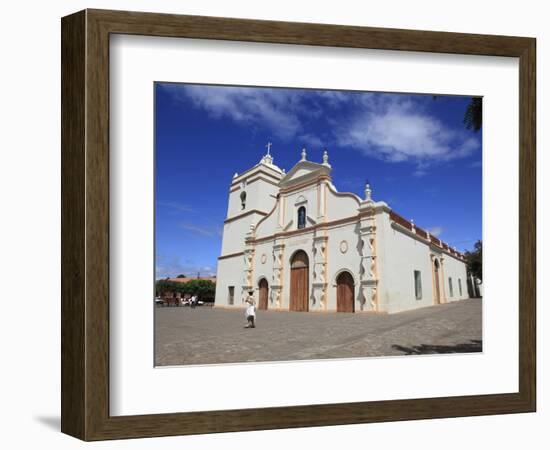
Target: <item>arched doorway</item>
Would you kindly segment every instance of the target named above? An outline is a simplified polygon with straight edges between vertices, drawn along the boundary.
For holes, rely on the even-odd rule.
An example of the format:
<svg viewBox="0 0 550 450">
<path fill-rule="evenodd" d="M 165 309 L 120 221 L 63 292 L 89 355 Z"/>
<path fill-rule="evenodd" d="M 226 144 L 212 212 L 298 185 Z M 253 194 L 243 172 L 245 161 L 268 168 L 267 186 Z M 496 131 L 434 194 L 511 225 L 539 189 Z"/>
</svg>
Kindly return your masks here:
<svg viewBox="0 0 550 450">
<path fill-rule="evenodd" d="M 307 254 L 303 251 L 299 249 L 293 256 L 291 260 L 291 271 L 290 294 L 290 302 L 289 309 L 292 311 L 308 311 L 309 301 L 308 303 L 309 291 L 309 262 Z"/>
<path fill-rule="evenodd" d="M 268 308 L 268 284 L 267 279 L 263 278 L 259 281 L 258 285 L 259 289 L 259 300 L 258 309 L 263 310 L 267 310 Z"/>
<path fill-rule="evenodd" d="M 439 274 L 440 264 L 437 258 L 436 258 L 433 265 L 434 269 L 434 285 L 435 289 L 434 298 L 434 303 L 436 304 L 440 304 L 441 302 L 440 287 L 440 280 L 439 282 L 440 277 Z"/>
<path fill-rule="evenodd" d="M 338 275 L 336 280 L 337 288 L 337 312 L 354 312 L 354 281 L 352 276 L 349 272 L 345 271 Z"/>
</svg>

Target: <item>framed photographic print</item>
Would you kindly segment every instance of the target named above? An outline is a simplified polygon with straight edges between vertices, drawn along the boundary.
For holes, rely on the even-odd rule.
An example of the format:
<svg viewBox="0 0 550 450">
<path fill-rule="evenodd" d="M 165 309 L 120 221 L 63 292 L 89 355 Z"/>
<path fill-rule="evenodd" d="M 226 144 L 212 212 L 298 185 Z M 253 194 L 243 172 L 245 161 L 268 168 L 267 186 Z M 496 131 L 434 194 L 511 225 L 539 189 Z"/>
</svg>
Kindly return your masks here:
<svg viewBox="0 0 550 450">
<path fill-rule="evenodd" d="M 360 423 L 535 411 L 536 399 L 535 268 L 535 39 L 527 38 L 113 11 L 85 10 L 62 19 L 62 431 L 85 440 L 94 440 Z"/>
</svg>

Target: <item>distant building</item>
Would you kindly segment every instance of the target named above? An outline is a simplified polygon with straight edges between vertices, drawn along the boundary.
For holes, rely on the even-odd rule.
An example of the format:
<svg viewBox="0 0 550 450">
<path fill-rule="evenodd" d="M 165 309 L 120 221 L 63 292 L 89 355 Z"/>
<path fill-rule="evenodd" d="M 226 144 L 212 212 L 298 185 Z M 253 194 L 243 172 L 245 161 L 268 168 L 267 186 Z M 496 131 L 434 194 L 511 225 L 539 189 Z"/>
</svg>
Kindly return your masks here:
<svg viewBox="0 0 550 450">
<path fill-rule="evenodd" d="M 386 203 L 373 200 L 370 186 L 366 184 L 364 198 L 351 193 L 338 192 L 331 179 L 331 168 L 326 150 L 321 164 L 308 161 L 304 149 L 300 161 L 287 173 L 275 165 L 269 151 L 259 163 L 241 174 L 235 174 L 230 185 L 227 217 L 224 226 L 221 255 L 218 260 L 216 306 L 241 307 L 250 290 L 254 291 L 259 308 L 296 311 L 387 312 L 391 313 L 468 298 L 466 266 L 463 254 L 394 212 Z"/>
<path fill-rule="evenodd" d="M 188 282 L 194 280 L 205 280 L 210 281 L 214 283 L 216 283 L 217 278 L 215 277 L 183 277 L 181 278 L 168 278 L 167 281 L 170 281 L 183 283 Z"/>
</svg>

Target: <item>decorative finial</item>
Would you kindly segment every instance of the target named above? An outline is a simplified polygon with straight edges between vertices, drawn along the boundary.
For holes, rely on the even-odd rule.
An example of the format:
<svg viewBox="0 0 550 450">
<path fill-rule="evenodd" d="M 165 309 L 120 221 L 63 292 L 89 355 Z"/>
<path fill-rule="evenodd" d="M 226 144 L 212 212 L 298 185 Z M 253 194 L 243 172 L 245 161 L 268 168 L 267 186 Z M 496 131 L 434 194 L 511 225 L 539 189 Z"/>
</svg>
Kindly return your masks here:
<svg viewBox="0 0 550 450">
<path fill-rule="evenodd" d="M 301 154 L 301 161 L 306 161 L 306 150 L 307 149 L 303 148 Z"/>
<path fill-rule="evenodd" d="M 238 173 L 236 171 L 233 177 L 234 178 L 238 177 Z"/>
<path fill-rule="evenodd" d="M 329 165 L 328 162 L 328 151 L 325 149 L 323 153 L 323 164 L 325 165 Z"/>
<path fill-rule="evenodd" d="M 270 154 L 270 150 L 272 145 L 271 141 L 266 144 L 267 152 L 267 154 L 262 157 L 261 162 L 267 165 L 273 165 L 273 158 Z"/>
<path fill-rule="evenodd" d="M 365 187 L 365 200 L 368 201 L 372 201 L 372 192 L 369 181 L 367 179 Z"/>
</svg>

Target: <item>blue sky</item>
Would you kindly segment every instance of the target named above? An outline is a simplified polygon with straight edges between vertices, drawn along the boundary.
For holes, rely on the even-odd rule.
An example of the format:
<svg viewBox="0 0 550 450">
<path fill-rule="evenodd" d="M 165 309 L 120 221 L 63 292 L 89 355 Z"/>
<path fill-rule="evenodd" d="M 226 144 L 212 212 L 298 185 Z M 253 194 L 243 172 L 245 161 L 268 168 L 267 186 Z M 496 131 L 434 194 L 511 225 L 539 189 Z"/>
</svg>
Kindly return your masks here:
<svg viewBox="0 0 550 450">
<path fill-rule="evenodd" d="M 475 241 L 481 238 L 481 220 L 482 206 L 481 133 L 465 129 L 462 120 L 470 97 L 419 95 L 299 89 L 264 88 L 155 83 L 156 231 L 156 274 L 158 278 L 184 273 L 189 276 L 215 274 L 217 257 L 220 253 L 223 224 L 227 211 L 228 188 L 235 171 L 240 173 L 258 163 L 266 151 L 265 144 L 271 141 L 274 163 L 288 171 L 299 161 L 302 147 L 306 147 L 309 160 L 321 162 L 323 149 L 328 149 L 334 183 L 337 189 L 363 195 L 365 180 L 370 180 L 374 199 L 385 201 L 394 210 L 462 251 L 472 248 Z"/>
</svg>

